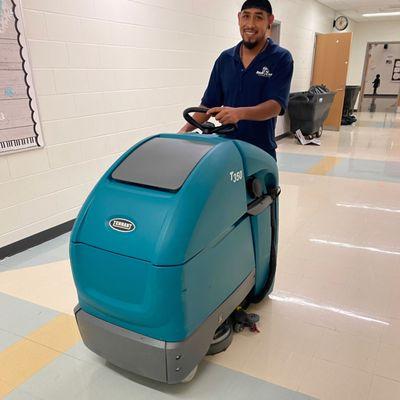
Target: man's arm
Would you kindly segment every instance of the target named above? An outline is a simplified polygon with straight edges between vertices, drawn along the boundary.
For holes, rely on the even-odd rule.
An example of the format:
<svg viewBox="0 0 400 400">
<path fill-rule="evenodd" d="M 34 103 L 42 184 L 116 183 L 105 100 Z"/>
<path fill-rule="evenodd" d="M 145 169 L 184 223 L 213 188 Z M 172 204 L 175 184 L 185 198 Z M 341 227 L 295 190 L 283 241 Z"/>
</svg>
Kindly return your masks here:
<svg viewBox="0 0 400 400">
<path fill-rule="evenodd" d="M 198 122 L 201 124 L 207 121 L 211 116 L 212 115 L 208 115 L 205 113 L 195 113 L 192 117 Z M 191 132 L 195 129 L 197 129 L 194 126 L 189 123 L 186 123 L 179 131 L 178 133 L 184 133 Z M 206 108 L 204 105 L 200 105 L 199 107 Z"/>
<path fill-rule="evenodd" d="M 252 107 L 240 107 L 236 108 L 228 107 L 216 107 L 211 109 L 207 112 L 208 116 L 215 115 L 216 120 L 222 124 L 235 124 L 241 120 L 264 121 L 276 117 L 280 114 L 281 110 L 281 105 L 277 101 L 273 100 L 268 100 L 264 102 Z"/>
</svg>

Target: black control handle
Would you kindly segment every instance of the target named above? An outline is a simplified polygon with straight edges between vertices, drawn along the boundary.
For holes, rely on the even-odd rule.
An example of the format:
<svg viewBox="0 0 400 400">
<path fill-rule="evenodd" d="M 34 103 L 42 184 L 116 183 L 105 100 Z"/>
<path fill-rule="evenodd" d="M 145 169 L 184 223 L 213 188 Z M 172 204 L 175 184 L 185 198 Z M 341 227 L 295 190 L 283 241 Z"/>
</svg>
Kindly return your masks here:
<svg viewBox="0 0 400 400">
<path fill-rule="evenodd" d="M 183 115 L 184 118 L 188 123 L 201 130 L 203 134 L 212 134 L 214 133 L 222 135 L 227 134 L 234 132 L 238 127 L 234 124 L 229 124 L 217 126 L 210 122 L 200 123 L 193 118 L 190 114 L 193 113 L 207 113 L 209 109 L 204 107 L 191 107 L 184 110 Z"/>
</svg>

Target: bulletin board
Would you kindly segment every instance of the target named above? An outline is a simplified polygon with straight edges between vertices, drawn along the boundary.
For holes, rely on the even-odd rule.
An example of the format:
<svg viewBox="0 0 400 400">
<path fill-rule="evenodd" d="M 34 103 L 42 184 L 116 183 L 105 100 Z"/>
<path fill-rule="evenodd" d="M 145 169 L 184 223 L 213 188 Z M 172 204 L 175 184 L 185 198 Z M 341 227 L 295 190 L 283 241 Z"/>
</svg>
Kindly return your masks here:
<svg viewBox="0 0 400 400">
<path fill-rule="evenodd" d="M 12 152 L 43 147 L 43 141 L 36 99 L 28 55 L 28 51 L 25 40 L 21 8 L 18 0 L 0 0 L 0 155 Z"/>
<path fill-rule="evenodd" d="M 394 62 L 394 64 L 392 76 L 392 81 L 396 82 L 400 82 L 400 59 L 395 59 Z"/>
</svg>

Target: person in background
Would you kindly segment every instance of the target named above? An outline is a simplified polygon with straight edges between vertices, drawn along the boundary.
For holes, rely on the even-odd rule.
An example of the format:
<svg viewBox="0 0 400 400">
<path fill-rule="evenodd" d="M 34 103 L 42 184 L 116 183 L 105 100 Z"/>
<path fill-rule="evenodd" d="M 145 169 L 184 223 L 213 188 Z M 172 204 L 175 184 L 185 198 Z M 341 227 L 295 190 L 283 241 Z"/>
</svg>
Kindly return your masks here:
<svg viewBox="0 0 400 400">
<path fill-rule="evenodd" d="M 238 15 L 240 33 L 243 40 L 233 48 L 224 51 L 215 62 L 208 85 L 201 102 L 201 106 L 209 109 L 207 114 L 195 113 L 193 118 L 200 123 L 204 123 L 213 115 L 220 124 L 238 124 L 235 132 L 229 134 L 229 138 L 242 140 L 257 146 L 267 152 L 276 160 L 276 151 L 275 130 L 277 115 L 283 115 L 288 104 L 289 93 L 293 71 L 293 60 L 289 51 L 275 44 L 269 36 L 274 17 L 271 4 L 268 0 L 246 0 L 243 5 Z M 181 128 L 180 133 L 193 131 L 194 127 L 190 124 L 186 124 Z"/>
<path fill-rule="evenodd" d="M 380 86 L 380 74 L 377 74 L 374 81 L 373 82 L 373 95 L 376 95 L 377 94 L 377 90 Z"/>
</svg>

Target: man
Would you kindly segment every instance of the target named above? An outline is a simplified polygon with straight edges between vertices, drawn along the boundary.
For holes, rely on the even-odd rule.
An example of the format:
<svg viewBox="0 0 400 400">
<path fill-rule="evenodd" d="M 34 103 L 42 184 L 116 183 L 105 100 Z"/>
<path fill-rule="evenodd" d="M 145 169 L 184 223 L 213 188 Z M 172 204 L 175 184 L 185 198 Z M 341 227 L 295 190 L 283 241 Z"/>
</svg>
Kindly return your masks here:
<svg viewBox="0 0 400 400">
<path fill-rule="evenodd" d="M 274 17 L 269 0 L 246 0 L 238 15 L 238 19 L 242 41 L 235 47 L 223 52 L 216 61 L 212 71 L 209 83 L 200 105 L 211 109 L 205 114 L 197 113 L 193 116 L 198 122 L 203 123 L 213 115 L 220 124 L 238 124 L 235 132 L 229 135 L 230 138 L 243 140 L 259 147 L 267 152 L 276 159 L 276 147 L 275 136 L 276 116 L 283 115 L 287 106 L 291 80 L 293 72 L 293 61 L 289 52 L 275 44 L 268 36 Z M 187 123 L 179 132 L 183 133 L 192 131 L 194 127 Z"/>
</svg>

